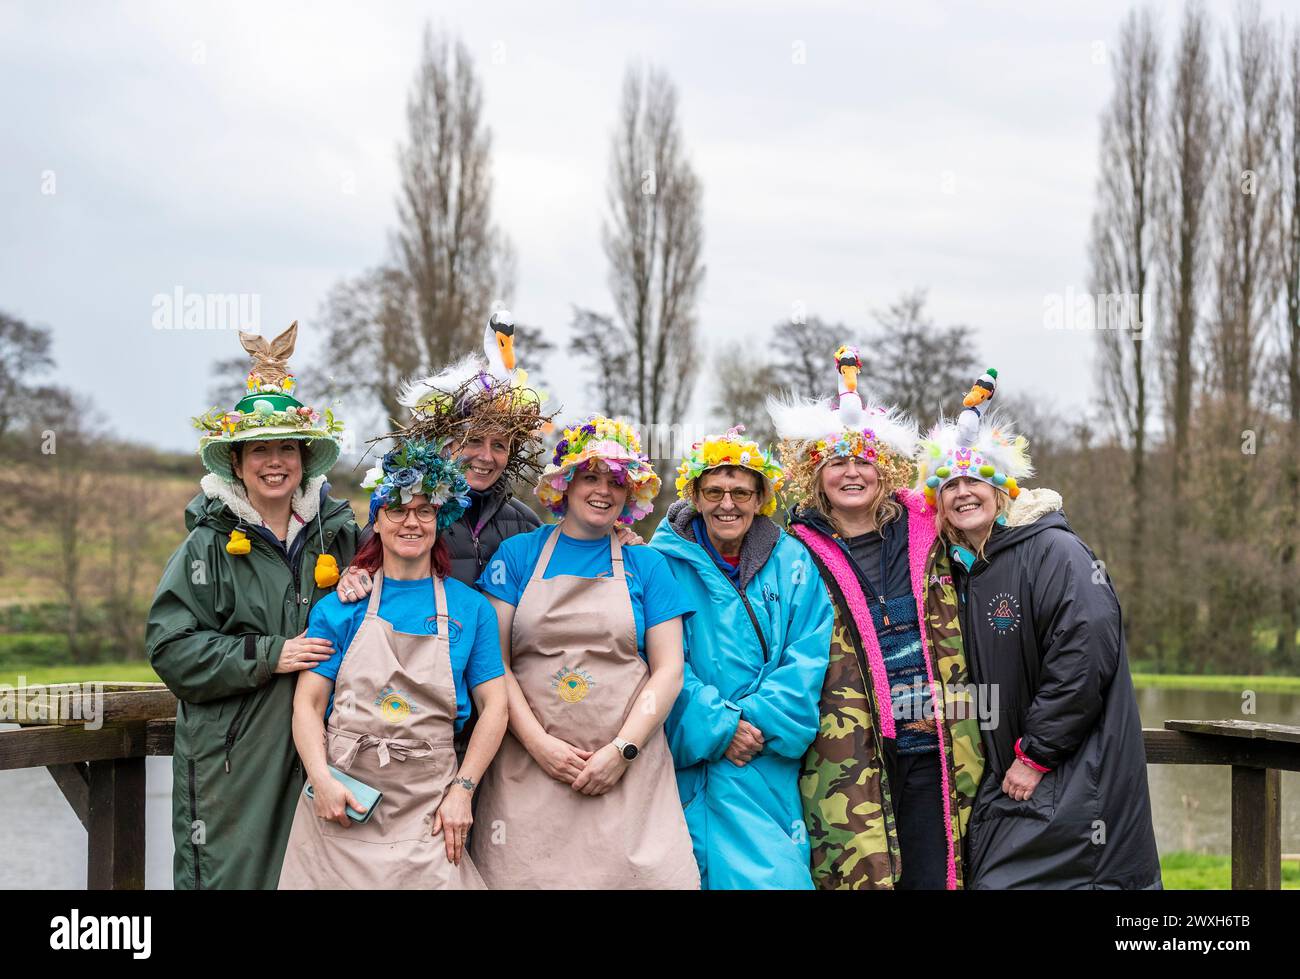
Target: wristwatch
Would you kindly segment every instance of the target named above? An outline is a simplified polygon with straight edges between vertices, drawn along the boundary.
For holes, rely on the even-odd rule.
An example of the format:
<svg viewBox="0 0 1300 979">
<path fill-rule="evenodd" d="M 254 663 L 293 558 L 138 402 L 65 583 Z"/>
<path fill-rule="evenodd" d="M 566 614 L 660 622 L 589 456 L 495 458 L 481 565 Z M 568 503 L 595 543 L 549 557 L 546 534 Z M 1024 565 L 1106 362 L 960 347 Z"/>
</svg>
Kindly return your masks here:
<svg viewBox="0 0 1300 979">
<path fill-rule="evenodd" d="M 629 761 L 635 759 L 639 754 L 639 748 L 634 744 L 622 738 L 617 737 L 611 742 L 620 753 L 624 759 Z"/>
<path fill-rule="evenodd" d="M 472 793 L 476 788 L 477 783 L 474 782 L 471 778 L 465 777 L 456 777 L 451 780 L 451 785 L 460 785 Z"/>
</svg>

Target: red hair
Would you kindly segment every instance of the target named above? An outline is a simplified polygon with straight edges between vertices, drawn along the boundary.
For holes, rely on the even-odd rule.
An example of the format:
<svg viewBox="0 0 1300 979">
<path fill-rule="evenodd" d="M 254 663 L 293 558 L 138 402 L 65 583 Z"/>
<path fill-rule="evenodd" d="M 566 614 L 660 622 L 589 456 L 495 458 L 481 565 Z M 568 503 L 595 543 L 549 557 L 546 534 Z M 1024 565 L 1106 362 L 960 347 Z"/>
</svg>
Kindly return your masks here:
<svg viewBox="0 0 1300 979">
<path fill-rule="evenodd" d="M 372 527 L 371 537 L 358 549 L 350 565 L 372 574 L 383 567 L 383 547 L 381 537 Z M 435 576 L 446 579 L 451 573 L 451 558 L 449 548 L 444 537 L 439 534 L 431 551 L 431 571 Z"/>
</svg>

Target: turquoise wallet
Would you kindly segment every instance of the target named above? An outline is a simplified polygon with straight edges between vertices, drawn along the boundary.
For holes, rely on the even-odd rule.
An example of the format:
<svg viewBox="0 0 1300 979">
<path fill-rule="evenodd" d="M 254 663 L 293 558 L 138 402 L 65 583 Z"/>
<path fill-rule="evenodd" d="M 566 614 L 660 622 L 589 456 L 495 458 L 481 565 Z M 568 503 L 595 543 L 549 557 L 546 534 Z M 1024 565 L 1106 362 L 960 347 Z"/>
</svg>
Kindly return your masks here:
<svg viewBox="0 0 1300 979">
<path fill-rule="evenodd" d="M 358 823 L 366 823 L 374 813 L 376 807 L 383 797 L 383 793 L 330 766 L 329 771 L 333 777 L 341 783 L 366 810 L 363 814 L 348 806 L 346 810 L 347 816 Z M 308 783 L 305 790 L 307 797 L 315 799 L 312 785 Z"/>
</svg>

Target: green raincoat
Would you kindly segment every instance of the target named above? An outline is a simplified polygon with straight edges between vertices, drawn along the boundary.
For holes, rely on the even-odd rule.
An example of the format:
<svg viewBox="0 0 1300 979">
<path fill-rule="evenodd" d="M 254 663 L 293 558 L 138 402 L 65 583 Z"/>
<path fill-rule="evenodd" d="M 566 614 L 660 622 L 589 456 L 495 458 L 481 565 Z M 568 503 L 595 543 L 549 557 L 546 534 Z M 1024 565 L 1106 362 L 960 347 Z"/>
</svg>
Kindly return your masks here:
<svg viewBox="0 0 1300 979">
<path fill-rule="evenodd" d="M 276 888 L 303 774 L 291 735 L 292 704 L 297 674 L 274 674 L 283 643 L 304 631 L 314 603 L 333 590 L 315 587 L 314 568 L 322 548 L 344 568 L 353 556 L 358 531 L 349 503 L 328 497 L 324 476 L 309 480 L 295 501 L 287 552 L 260 524 L 248 503 L 233 492 L 230 483 L 209 474 L 185 513 L 188 536 L 166 565 L 147 624 L 146 643 L 153 668 L 179 699 L 173 758 L 174 885 L 178 889 Z M 225 546 L 236 527 L 246 533 L 252 547 L 246 555 L 229 554 Z"/>
</svg>

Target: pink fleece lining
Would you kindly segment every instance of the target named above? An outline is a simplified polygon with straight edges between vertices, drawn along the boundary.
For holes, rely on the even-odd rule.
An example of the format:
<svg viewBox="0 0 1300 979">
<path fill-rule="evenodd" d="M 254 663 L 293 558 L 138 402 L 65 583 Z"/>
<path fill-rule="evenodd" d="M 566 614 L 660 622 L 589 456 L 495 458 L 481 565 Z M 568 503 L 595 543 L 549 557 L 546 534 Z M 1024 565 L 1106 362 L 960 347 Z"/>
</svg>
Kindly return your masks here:
<svg viewBox="0 0 1300 979">
<path fill-rule="evenodd" d="M 883 736 L 896 740 L 896 730 L 892 712 L 887 673 L 866 601 L 859 583 L 838 545 L 810 527 L 798 523 L 793 529 L 795 533 L 811 551 L 818 555 L 836 580 L 845 599 L 863 642 L 880 715 Z"/>
<path fill-rule="evenodd" d="M 911 568 L 913 593 L 917 604 L 924 659 L 932 696 L 932 706 L 938 704 L 946 715 L 946 703 L 940 685 L 936 683 L 932 667 L 933 654 L 928 641 L 925 605 L 926 588 L 925 567 L 929 552 L 937 536 L 935 509 L 926 502 L 922 493 L 904 490 L 896 496 L 910 512 L 909 527 L 909 561 Z M 936 731 L 942 763 L 940 767 L 947 845 L 947 887 L 951 890 L 957 889 L 954 843 L 952 830 L 948 752 L 946 747 L 944 717 L 936 713 Z"/>
<path fill-rule="evenodd" d="M 826 536 L 804 525 L 794 525 L 794 532 L 806 546 L 820 557 L 840 587 L 863 642 L 877 702 L 881 707 L 882 736 L 896 740 L 896 731 L 886 670 L 871 616 L 857 576 L 850 567 L 842 549 Z M 934 508 L 927 504 L 922 493 L 903 489 L 895 497 L 910 511 L 908 552 L 913 596 L 917 606 L 919 629 L 932 703 L 946 709 L 942 692 L 935 680 L 931 649 L 927 632 L 925 567 L 929 552 L 937 536 Z M 940 767 L 947 846 L 947 889 L 957 889 L 954 843 L 951 828 L 951 790 L 948 757 L 943 717 L 936 711 L 936 732 L 942 763 Z"/>
</svg>

